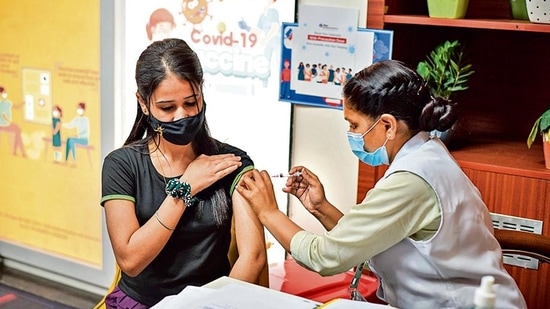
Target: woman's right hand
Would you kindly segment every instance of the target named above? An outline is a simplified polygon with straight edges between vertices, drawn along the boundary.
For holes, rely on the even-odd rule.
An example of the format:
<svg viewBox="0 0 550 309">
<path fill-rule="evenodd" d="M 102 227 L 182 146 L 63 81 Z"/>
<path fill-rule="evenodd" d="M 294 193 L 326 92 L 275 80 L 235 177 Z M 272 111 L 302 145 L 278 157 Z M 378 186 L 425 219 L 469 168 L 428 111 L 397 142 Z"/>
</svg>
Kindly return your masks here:
<svg viewBox="0 0 550 309">
<path fill-rule="evenodd" d="M 289 177 L 283 190 L 284 192 L 292 194 L 296 196 L 307 210 L 320 221 L 323 226 L 329 231 L 335 226 L 343 215 L 336 207 L 328 202 L 325 195 L 324 188 L 318 177 L 303 166 L 297 166 L 292 168 L 289 172 L 291 175 L 297 172 L 301 172 L 301 176 L 293 176 Z"/>
<path fill-rule="evenodd" d="M 319 180 L 317 176 L 303 166 L 295 166 L 288 173 L 292 175 L 297 172 L 301 172 L 301 176 L 292 176 L 287 179 L 286 185 L 282 190 L 284 192 L 292 194 L 298 198 L 307 210 L 311 213 L 315 214 L 326 201 L 326 199 L 323 185 Z"/>
<path fill-rule="evenodd" d="M 181 182 L 186 182 L 190 184 L 192 190 L 191 194 L 195 195 L 199 192 L 207 188 L 214 183 L 234 171 L 242 165 L 240 157 L 233 154 L 205 155 L 203 154 L 193 160 L 189 165 L 180 179 Z"/>
</svg>

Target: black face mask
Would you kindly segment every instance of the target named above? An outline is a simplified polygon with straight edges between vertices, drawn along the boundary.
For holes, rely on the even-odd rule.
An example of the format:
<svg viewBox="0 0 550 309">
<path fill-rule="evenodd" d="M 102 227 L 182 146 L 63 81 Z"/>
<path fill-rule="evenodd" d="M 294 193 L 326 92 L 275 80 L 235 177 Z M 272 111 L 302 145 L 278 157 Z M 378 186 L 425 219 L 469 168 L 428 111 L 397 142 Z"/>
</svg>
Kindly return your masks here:
<svg viewBox="0 0 550 309">
<path fill-rule="evenodd" d="M 193 140 L 201 128 L 204 122 L 206 104 L 203 102 L 203 109 L 196 115 L 180 119 L 170 122 L 164 122 L 157 119 L 154 116 L 150 115 L 150 123 L 154 130 L 162 137 L 169 142 L 178 145 L 187 145 Z"/>
</svg>

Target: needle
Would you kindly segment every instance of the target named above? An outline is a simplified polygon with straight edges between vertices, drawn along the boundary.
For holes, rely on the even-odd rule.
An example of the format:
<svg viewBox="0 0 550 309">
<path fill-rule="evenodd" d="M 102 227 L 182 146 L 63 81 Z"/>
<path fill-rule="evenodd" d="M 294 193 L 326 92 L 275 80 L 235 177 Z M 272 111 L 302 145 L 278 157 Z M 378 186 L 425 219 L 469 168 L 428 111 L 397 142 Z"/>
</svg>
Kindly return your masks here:
<svg viewBox="0 0 550 309">
<path fill-rule="evenodd" d="M 295 172 L 294 174 L 278 173 L 280 174 L 271 175 L 271 177 L 276 178 L 280 178 L 295 177 L 300 176 L 303 174 L 300 172 Z"/>
</svg>

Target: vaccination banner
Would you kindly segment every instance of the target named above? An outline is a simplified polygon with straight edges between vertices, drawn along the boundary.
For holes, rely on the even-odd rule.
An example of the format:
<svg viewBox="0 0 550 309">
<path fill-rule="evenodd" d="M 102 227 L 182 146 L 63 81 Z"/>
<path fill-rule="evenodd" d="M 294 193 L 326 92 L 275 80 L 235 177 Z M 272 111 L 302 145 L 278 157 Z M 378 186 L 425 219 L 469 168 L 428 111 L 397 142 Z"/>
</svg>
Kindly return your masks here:
<svg viewBox="0 0 550 309">
<path fill-rule="evenodd" d="M 302 12 L 299 23 L 283 23 L 282 52 L 280 68 L 281 79 L 279 96 L 281 101 L 287 101 L 292 103 L 334 108 L 342 108 L 341 94 L 344 83 L 358 71 L 374 62 L 391 58 L 391 51 L 393 35 L 393 31 L 357 28 L 357 19 L 358 13 L 357 9 L 314 6 L 300 6 Z"/>
<path fill-rule="evenodd" d="M 139 55 L 144 48 L 154 41 L 172 37 L 184 39 L 199 55 L 209 85 L 218 91 L 236 94 L 250 94 L 277 81 L 278 70 L 273 71 L 278 65 L 280 54 L 281 22 L 292 22 L 294 18 L 294 0 L 234 0 L 230 1 L 214 0 L 159 0 L 157 1 L 129 1 L 127 5 L 126 28 L 139 30 L 130 32 L 133 37 L 126 40 L 128 46 L 130 70 L 132 70 Z"/>
<path fill-rule="evenodd" d="M 122 140 L 129 131 L 134 121 L 135 109 L 135 93 L 136 89 L 134 75 L 135 64 L 141 52 L 152 42 L 170 37 L 180 38 L 186 41 L 198 54 L 204 71 L 204 84 L 205 100 L 208 104 L 207 119 L 211 131 L 216 138 L 238 146 L 246 147 L 246 151 L 265 152 L 254 139 L 268 138 L 272 131 L 281 136 L 270 140 L 281 144 L 281 157 L 288 157 L 288 138 L 290 108 L 278 104 L 279 78 L 279 68 L 281 53 L 281 22 L 294 22 L 294 0 L 234 0 L 230 1 L 212 0 L 164 0 L 148 1 L 126 1 L 125 26 L 127 30 L 124 41 L 124 91 L 122 100 L 128 105 L 127 112 L 122 112 Z M 251 127 L 262 127 L 264 130 L 251 129 Z"/>
<path fill-rule="evenodd" d="M 133 72 L 138 55 L 153 41 L 174 37 L 183 39 L 198 53 L 205 75 L 205 98 L 209 107 L 208 112 L 215 118 L 208 122 L 212 130 L 219 133 L 222 139 L 245 141 L 251 138 L 242 132 L 227 128 L 226 121 L 214 121 L 218 112 L 226 118 L 227 114 L 243 113 L 254 114 L 256 109 L 261 110 L 272 103 L 278 102 L 279 74 L 279 67 L 281 52 L 281 22 L 294 22 L 294 0 L 234 0 L 230 1 L 214 0 L 158 0 L 156 1 L 127 1 L 125 28 L 134 30 L 127 32 L 125 40 L 125 87 L 128 102 L 135 99 L 135 83 Z M 125 127 L 131 127 L 135 108 L 133 105 L 125 120 Z M 213 107 L 217 113 L 210 113 Z M 239 122 L 231 124 L 238 126 Z"/>
<path fill-rule="evenodd" d="M 0 173 L 1 180 L 0 193 L 0 242 L 6 243 L 94 267 L 101 268 L 102 258 L 100 188 L 100 136 L 99 37 L 99 1 L 82 1 L 62 0 L 54 1 L 20 0 L 7 2 L 0 11 L 0 27 L 2 34 L 2 43 L 0 50 Z M 0 250 L 1 254 L 9 257 L 5 250 Z"/>
</svg>

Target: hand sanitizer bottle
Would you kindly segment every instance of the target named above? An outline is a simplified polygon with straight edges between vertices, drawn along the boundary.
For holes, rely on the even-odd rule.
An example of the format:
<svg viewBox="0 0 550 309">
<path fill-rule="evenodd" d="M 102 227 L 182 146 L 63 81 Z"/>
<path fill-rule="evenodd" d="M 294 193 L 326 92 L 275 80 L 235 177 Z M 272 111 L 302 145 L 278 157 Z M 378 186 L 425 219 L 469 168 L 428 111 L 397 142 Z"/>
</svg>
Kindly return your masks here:
<svg viewBox="0 0 550 309">
<path fill-rule="evenodd" d="M 474 309 L 493 309 L 495 304 L 496 296 L 493 288 L 494 280 L 494 276 L 483 276 L 481 280 L 481 285 L 476 289 L 474 299 Z"/>
</svg>

